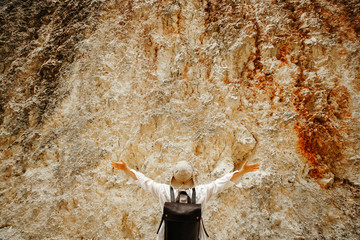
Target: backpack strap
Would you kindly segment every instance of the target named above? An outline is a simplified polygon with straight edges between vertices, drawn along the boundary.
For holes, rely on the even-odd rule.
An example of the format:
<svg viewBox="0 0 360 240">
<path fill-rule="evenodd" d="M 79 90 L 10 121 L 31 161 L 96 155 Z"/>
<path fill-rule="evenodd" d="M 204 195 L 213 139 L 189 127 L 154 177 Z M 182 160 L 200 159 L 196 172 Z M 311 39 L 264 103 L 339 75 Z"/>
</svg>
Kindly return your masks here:
<svg viewBox="0 0 360 240">
<path fill-rule="evenodd" d="M 201 222 L 202 222 L 203 229 L 207 237 L 209 237 L 209 236 L 206 230 L 204 225 L 203 218 L 201 218 Z"/>
<path fill-rule="evenodd" d="M 196 204 L 196 195 L 195 186 L 192 190 L 192 204 Z"/>
<path fill-rule="evenodd" d="M 162 225 L 162 224 L 164 220 L 164 216 L 162 216 L 162 219 L 158 228 L 157 233 L 158 234 Z"/>
<path fill-rule="evenodd" d="M 172 186 L 170 186 L 170 194 L 171 202 L 175 202 L 175 199 L 174 190 Z M 159 232 L 161 227 L 164 220 L 164 215 L 163 215 L 159 226 L 157 231 L 157 235 Z"/>
<path fill-rule="evenodd" d="M 196 195 L 195 186 L 192 190 L 192 203 L 195 204 L 196 204 Z M 204 225 L 203 218 L 201 218 L 201 224 L 203 228 L 204 232 L 205 233 L 208 238 L 209 236 L 206 230 Z"/>
<path fill-rule="evenodd" d="M 170 186 L 170 190 L 171 202 L 175 202 L 175 199 L 174 190 L 172 186 Z"/>
</svg>

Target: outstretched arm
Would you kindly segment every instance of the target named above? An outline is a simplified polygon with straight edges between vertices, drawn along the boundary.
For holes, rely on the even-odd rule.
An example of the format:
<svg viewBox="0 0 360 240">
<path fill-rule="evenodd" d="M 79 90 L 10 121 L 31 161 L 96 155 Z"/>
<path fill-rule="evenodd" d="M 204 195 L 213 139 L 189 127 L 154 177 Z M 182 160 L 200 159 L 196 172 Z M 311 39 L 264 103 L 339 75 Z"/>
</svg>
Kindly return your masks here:
<svg viewBox="0 0 360 240">
<path fill-rule="evenodd" d="M 122 160 L 118 160 L 118 162 L 111 162 L 111 165 L 114 169 L 121 170 L 125 171 L 129 176 L 135 180 L 136 180 L 137 185 L 144 189 L 144 190 L 148 192 L 158 199 L 162 207 L 166 201 L 170 201 L 170 193 L 169 195 L 170 190 L 169 185 L 160 183 L 158 183 L 147 177 L 143 174 L 137 171 L 135 171 L 129 168 L 126 163 Z"/>
<path fill-rule="evenodd" d="M 134 174 L 123 160 L 120 160 L 120 162 L 111 162 L 111 165 L 114 169 L 121 170 L 125 171 L 127 174 L 135 180 L 137 180 L 137 178 L 135 174 Z"/>
<path fill-rule="evenodd" d="M 240 171 L 237 172 L 233 174 L 232 178 L 230 180 L 235 183 L 245 174 L 249 172 L 253 172 L 258 170 L 260 165 L 261 164 L 256 164 L 246 165 L 248 164 L 248 160 L 245 161 L 247 162 L 245 162 L 240 170 Z"/>
<path fill-rule="evenodd" d="M 235 172 L 229 173 L 222 177 L 215 180 L 210 183 L 198 186 L 197 191 L 200 193 L 199 202 L 204 203 L 206 203 L 213 196 L 236 184 L 237 184 L 240 178 L 246 173 L 255 171 L 259 169 L 260 164 L 256 164 L 248 165 L 248 161 L 246 161 L 240 170 Z"/>
</svg>

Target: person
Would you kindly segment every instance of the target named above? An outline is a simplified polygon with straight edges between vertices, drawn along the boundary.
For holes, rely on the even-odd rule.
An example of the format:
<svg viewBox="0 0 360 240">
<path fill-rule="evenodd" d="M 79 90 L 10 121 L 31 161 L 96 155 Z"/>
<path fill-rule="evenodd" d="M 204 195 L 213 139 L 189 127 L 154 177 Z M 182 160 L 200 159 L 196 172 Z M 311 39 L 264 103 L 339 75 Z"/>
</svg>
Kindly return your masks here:
<svg viewBox="0 0 360 240">
<path fill-rule="evenodd" d="M 241 177 L 248 172 L 253 172 L 259 169 L 260 164 L 248 164 L 248 161 L 245 162 L 239 171 L 232 172 L 209 183 L 195 186 L 194 177 L 194 171 L 191 165 L 186 161 L 177 162 L 173 167 L 173 174 L 170 183 L 170 185 L 156 182 L 146 176 L 140 172 L 130 169 L 124 161 L 120 159 L 120 162 L 111 162 L 111 166 L 115 169 L 125 171 L 129 176 L 135 180 L 138 186 L 139 186 L 159 200 L 161 207 L 163 207 L 165 203 L 171 201 L 170 190 L 170 186 L 172 186 L 176 197 L 181 191 L 186 191 L 187 195 L 192 197 L 192 188 L 195 187 L 196 197 L 196 202 L 201 204 L 202 213 L 206 204 L 211 197 L 238 183 Z M 164 240 L 164 224 L 161 225 L 157 235 L 157 240 Z M 199 239 L 202 240 L 206 239 L 206 234 L 203 226 L 201 226 Z M 180 199 L 180 203 L 185 201 L 188 199 Z"/>
</svg>

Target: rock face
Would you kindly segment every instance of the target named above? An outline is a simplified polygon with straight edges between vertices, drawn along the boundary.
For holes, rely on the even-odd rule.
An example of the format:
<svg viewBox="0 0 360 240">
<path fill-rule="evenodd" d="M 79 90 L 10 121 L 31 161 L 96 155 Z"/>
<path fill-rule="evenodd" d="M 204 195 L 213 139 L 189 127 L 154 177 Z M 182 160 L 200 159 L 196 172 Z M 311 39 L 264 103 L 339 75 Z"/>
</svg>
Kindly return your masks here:
<svg viewBox="0 0 360 240">
<path fill-rule="evenodd" d="M 206 183 L 241 167 L 245 160 L 261 163 L 261 169 L 242 178 L 242 188 L 233 187 L 213 198 L 203 216 L 211 239 L 359 239 L 360 235 L 360 25 L 360 4 L 359 0 L 343 1 L 324 0 L 274 1 L 253 0 L 233 1 L 153 1 L 49 0 L 39 1 L 0 1 L 1 52 L 0 75 L 0 178 L 0 239 L 154 239 L 162 210 L 156 200 L 130 182 L 125 174 L 111 169 L 110 162 L 122 158 L 133 168 L 159 182 L 168 183 L 171 176 L 171 165 L 180 160 L 189 160 L 197 171 L 197 183 Z"/>
</svg>

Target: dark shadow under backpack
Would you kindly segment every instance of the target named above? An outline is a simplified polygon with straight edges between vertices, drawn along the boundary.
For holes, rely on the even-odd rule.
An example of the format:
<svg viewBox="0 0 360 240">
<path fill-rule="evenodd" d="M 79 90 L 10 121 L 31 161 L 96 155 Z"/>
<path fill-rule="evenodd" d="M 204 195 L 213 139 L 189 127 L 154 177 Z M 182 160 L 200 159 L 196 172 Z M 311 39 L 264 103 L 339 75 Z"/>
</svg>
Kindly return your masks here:
<svg viewBox="0 0 360 240">
<path fill-rule="evenodd" d="M 192 190 L 192 197 L 191 199 L 185 191 L 181 191 L 175 202 L 174 190 L 170 185 L 171 202 L 165 202 L 162 219 L 159 228 L 157 232 L 158 233 L 163 222 L 165 222 L 165 233 L 164 240 L 199 240 L 200 228 L 202 219 L 201 214 L 201 204 L 196 204 L 196 192 L 194 187 Z M 187 203 L 180 203 L 179 200 L 181 195 L 187 195 Z M 208 236 L 207 232 L 204 228 L 205 234 Z M 203 227 L 205 226 L 202 224 Z"/>
</svg>

